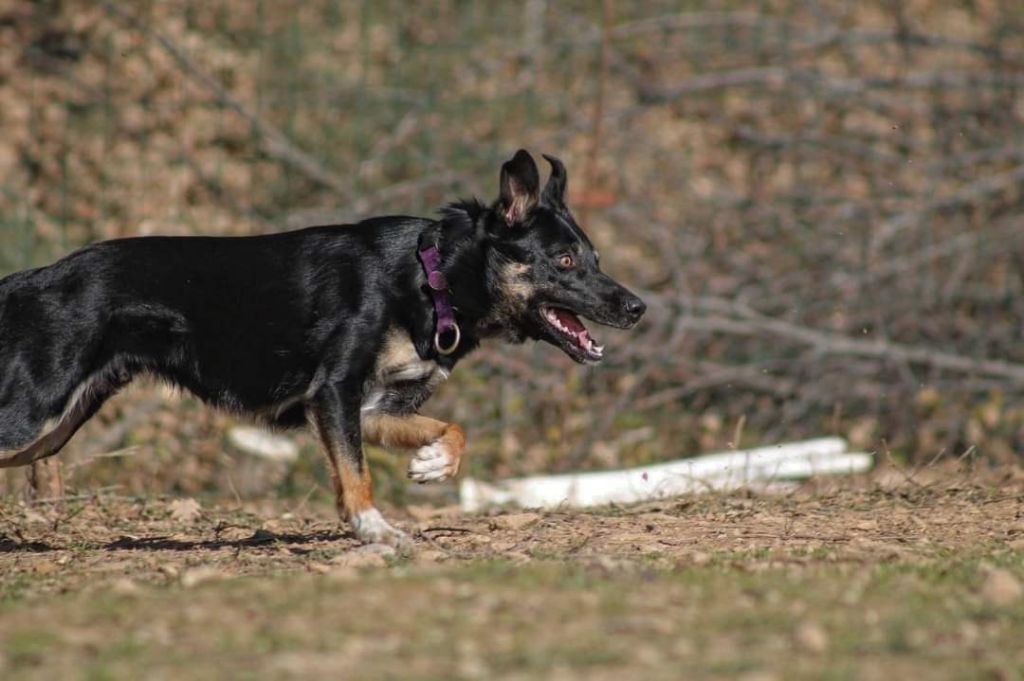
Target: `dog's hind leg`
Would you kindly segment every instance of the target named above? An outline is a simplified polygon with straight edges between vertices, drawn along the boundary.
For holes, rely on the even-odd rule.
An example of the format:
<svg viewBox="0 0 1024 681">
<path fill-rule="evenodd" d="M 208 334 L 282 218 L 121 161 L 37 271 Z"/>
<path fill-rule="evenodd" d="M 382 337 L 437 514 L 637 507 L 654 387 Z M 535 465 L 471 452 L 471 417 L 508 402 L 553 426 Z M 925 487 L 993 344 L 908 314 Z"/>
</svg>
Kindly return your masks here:
<svg viewBox="0 0 1024 681">
<path fill-rule="evenodd" d="M 458 472 L 465 447 L 465 434 L 458 425 L 444 422 L 416 414 L 404 415 L 392 415 L 380 413 L 370 413 L 363 416 L 363 437 L 367 442 L 385 447 L 418 448 L 409 464 L 408 475 L 415 482 L 439 481 L 455 476 Z"/>
<path fill-rule="evenodd" d="M 363 542 L 387 544 L 404 551 L 410 550 L 413 545 L 409 536 L 389 524 L 373 504 L 372 482 L 367 462 L 363 453 L 360 420 L 360 406 L 358 400 L 346 399 L 347 391 L 331 385 L 322 389 L 309 409 L 309 420 L 320 440 L 329 464 L 339 515 L 351 525 L 357 537 Z"/>
<path fill-rule="evenodd" d="M 126 374 L 105 372 L 93 376 L 81 384 L 73 393 L 65 410 L 54 427 L 23 449 L 11 451 L 0 451 L 0 468 L 25 466 L 58 453 L 88 419 L 92 417 L 103 404 L 131 379 Z"/>
</svg>

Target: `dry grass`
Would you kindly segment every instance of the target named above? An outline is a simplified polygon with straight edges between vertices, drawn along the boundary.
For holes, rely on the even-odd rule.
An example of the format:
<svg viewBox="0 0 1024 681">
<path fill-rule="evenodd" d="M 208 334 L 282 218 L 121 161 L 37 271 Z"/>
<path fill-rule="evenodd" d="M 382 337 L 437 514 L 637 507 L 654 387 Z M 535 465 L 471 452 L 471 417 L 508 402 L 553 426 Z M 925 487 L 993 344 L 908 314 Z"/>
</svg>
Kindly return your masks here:
<svg viewBox="0 0 1024 681">
<path fill-rule="evenodd" d="M 462 515 L 451 509 L 419 507 L 391 514 L 418 538 L 419 553 L 408 561 L 359 548 L 318 504 L 300 510 L 269 502 L 242 508 L 210 506 L 195 518 L 179 500 L 126 499 L 109 496 L 29 508 L 6 505 L 0 523 L 0 657 L 6 678 L 136 678 L 143 668 L 149 678 L 310 678 L 341 674 L 348 678 L 618 678 L 624 673 L 645 678 L 712 677 L 787 678 L 979 678 L 1014 678 L 1023 669 L 1024 601 L 1012 594 L 1024 576 L 1024 482 L 1013 470 L 980 480 L 928 471 L 909 482 L 900 474 L 829 487 L 811 486 L 789 497 L 692 496 L 661 504 L 581 513 Z"/>
</svg>

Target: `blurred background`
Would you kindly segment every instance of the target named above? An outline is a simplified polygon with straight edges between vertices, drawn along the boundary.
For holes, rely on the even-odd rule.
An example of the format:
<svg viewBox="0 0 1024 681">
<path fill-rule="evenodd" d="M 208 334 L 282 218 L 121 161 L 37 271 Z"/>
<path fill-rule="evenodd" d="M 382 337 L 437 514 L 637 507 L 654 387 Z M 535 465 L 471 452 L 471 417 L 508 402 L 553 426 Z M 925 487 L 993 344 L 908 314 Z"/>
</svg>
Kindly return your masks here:
<svg viewBox="0 0 1024 681">
<path fill-rule="evenodd" d="M 3 0 L 0 4 L 0 274 L 44 264 L 94 240 L 146 234 L 255 234 L 384 214 L 431 215 L 455 197 L 495 197 L 499 164 L 521 146 L 562 157 L 570 171 L 570 203 L 602 253 L 604 267 L 648 300 L 649 314 L 636 332 L 599 331 L 609 348 L 602 366 L 581 369 L 551 346 L 488 347 L 467 361 L 424 410 L 465 425 L 470 444 L 467 473 L 481 477 L 621 466 L 823 434 L 840 434 L 857 447 L 918 463 L 944 456 L 1010 463 L 1024 447 L 1024 124 L 1024 5 L 1015 0 L 562 2 L 272 0 Z M 322 466 L 311 438 L 295 436 L 304 455 L 286 464 L 253 463 L 226 436 L 235 422 L 161 386 L 140 384 L 115 399 L 74 440 L 62 459 L 64 482 L 74 491 L 327 497 Z M 371 457 L 380 493 L 397 502 L 423 493 L 405 484 L 405 457 L 374 450 Z M 26 475 L 6 472 L 6 492 L 21 493 Z"/>
</svg>

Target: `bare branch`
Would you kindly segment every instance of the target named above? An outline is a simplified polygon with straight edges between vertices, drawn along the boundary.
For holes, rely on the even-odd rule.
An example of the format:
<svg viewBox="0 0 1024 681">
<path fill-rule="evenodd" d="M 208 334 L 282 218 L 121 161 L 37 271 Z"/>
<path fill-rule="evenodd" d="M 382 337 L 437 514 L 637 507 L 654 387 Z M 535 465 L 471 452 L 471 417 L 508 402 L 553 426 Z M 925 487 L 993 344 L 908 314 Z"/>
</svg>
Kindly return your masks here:
<svg viewBox="0 0 1024 681">
<path fill-rule="evenodd" d="M 351 197 L 351 185 L 347 180 L 326 168 L 323 164 L 308 153 L 297 147 L 281 130 L 252 111 L 227 91 L 220 82 L 203 69 L 180 47 L 166 35 L 147 26 L 117 3 L 107 0 L 102 0 L 103 8 L 148 38 L 157 42 L 175 61 L 186 75 L 210 92 L 221 104 L 246 120 L 260 139 L 267 154 L 274 158 L 291 166 L 316 183 L 328 188 L 345 198 Z"/>
<path fill-rule="evenodd" d="M 999 378 L 1014 384 L 1024 384 L 1024 365 L 996 360 L 971 358 L 960 355 L 879 340 L 860 340 L 839 334 L 819 331 L 780 320 L 767 318 L 739 319 L 716 316 L 683 315 L 679 321 L 687 330 L 744 335 L 768 335 L 811 346 L 820 354 L 846 355 L 892 361 L 902 361 L 943 370 Z"/>
</svg>

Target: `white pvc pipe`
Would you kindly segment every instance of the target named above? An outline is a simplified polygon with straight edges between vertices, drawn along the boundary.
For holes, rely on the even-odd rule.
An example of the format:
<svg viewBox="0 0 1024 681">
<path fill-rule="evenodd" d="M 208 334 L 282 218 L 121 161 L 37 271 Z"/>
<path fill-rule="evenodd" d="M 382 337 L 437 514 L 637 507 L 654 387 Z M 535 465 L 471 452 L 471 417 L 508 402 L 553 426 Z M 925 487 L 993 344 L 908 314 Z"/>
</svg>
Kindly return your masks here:
<svg viewBox="0 0 1024 681">
<path fill-rule="evenodd" d="M 510 504 L 528 508 L 552 508 L 562 506 L 586 507 L 612 503 L 632 503 L 701 491 L 733 489 L 755 482 L 808 477 L 818 474 L 847 474 L 870 470 L 873 458 L 867 454 L 843 454 L 847 444 L 840 438 L 823 438 L 814 440 L 742 451 L 726 452 L 625 470 L 520 478 L 492 484 L 464 478 L 459 489 L 463 511 L 476 512 L 488 506 Z"/>
</svg>

